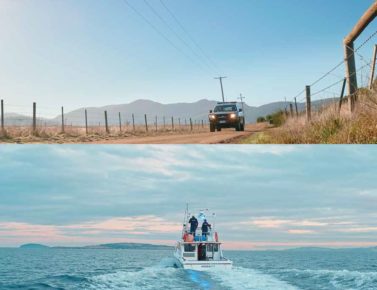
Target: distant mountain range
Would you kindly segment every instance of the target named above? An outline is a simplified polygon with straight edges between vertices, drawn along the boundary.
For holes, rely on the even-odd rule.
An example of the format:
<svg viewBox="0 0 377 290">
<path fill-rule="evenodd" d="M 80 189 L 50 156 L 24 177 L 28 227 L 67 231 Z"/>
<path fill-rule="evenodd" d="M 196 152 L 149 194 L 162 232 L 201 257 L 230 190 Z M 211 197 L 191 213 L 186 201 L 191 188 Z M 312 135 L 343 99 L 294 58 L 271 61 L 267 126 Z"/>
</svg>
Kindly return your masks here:
<svg viewBox="0 0 377 290">
<path fill-rule="evenodd" d="M 175 123 L 178 124 L 178 117 L 181 121 L 181 124 L 188 123 L 190 118 L 195 121 L 207 120 L 209 111 L 213 109 L 218 102 L 204 99 L 193 103 L 183 103 L 163 104 L 148 100 L 138 100 L 128 104 L 112 105 L 101 107 L 82 108 L 69 112 L 65 113 L 64 117 L 67 125 L 75 125 L 84 126 L 85 122 L 85 108 L 87 111 L 89 125 L 95 125 L 104 124 L 104 111 L 107 111 L 109 125 L 118 125 L 119 121 L 119 113 L 121 113 L 122 123 L 132 122 L 132 113 L 134 116 L 136 125 L 144 123 L 144 116 L 146 113 L 149 124 L 153 124 L 157 115 L 159 124 L 163 124 L 163 117 L 165 117 L 165 121 L 167 125 L 171 124 L 171 117 L 175 117 Z M 289 103 L 281 102 L 274 102 L 259 107 L 255 107 L 244 104 L 244 109 L 246 117 L 248 123 L 255 123 L 258 117 L 265 116 L 286 108 L 289 112 Z M 15 112 L 5 114 L 5 121 L 7 125 L 31 125 L 31 117 L 22 115 Z M 61 115 L 51 119 L 38 119 L 39 125 L 43 125 L 45 123 L 49 125 L 55 124 L 57 125 L 61 123 Z M 316 101 L 311 104 L 314 109 L 333 101 L 333 99 L 323 99 L 325 100 Z M 301 111 L 305 110 L 305 103 L 298 103 L 298 110 Z"/>
<path fill-rule="evenodd" d="M 157 250 L 172 249 L 172 247 L 164 245 L 142 244 L 144 243 L 113 243 L 97 245 L 90 246 L 74 247 L 62 247 L 58 246 L 54 247 L 50 247 L 45 245 L 39 244 L 31 243 L 29 244 L 25 244 L 20 246 L 19 248 L 24 249 L 129 249 L 138 250 L 136 249 L 145 250 Z"/>
</svg>

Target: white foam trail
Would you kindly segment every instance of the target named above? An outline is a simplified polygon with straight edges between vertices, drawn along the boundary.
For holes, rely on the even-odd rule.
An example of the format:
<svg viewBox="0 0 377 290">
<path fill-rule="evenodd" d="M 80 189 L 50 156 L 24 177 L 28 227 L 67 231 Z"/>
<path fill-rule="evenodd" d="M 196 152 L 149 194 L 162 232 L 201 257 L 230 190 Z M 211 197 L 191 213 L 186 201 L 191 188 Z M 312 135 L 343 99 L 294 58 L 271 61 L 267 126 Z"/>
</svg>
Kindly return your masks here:
<svg viewBox="0 0 377 290">
<path fill-rule="evenodd" d="M 275 289 L 283 290 L 297 290 L 298 288 L 293 286 L 270 275 L 259 272 L 255 270 L 239 267 L 233 267 L 233 270 L 225 270 L 217 271 L 219 270 L 209 271 L 210 275 L 213 279 L 217 281 L 223 286 L 229 289 L 235 289 L 240 290 L 244 289 L 253 290 L 277 290 Z"/>
<path fill-rule="evenodd" d="M 292 269 L 285 272 L 293 272 L 299 275 L 308 275 L 312 278 L 324 280 L 328 280 L 330 284 L 337 289 L 372 289 L 370 288 L 373 284 L 375 289 L 377 289 L 377 272 L 366 272 L 343 270 L 304 270 Z"/>
</svg>

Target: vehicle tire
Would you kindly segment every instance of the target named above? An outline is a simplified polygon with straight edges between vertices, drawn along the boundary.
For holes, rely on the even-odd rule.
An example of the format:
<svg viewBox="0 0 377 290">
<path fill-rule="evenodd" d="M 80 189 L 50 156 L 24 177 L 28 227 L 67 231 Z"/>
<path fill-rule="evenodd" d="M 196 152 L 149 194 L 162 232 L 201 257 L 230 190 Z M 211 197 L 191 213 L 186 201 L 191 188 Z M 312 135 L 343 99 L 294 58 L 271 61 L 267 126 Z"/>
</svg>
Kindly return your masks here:
<svg viewBox="0 0 377 290">
<path fill-rule="evenodd" d="M 222 128 L 221 127 L 217 127 L 217 131 L 220 132 L 221 132 Z"/>
<path fill-rule="evenodd" d="M 215 132 L 216 130 L 216 129 L 215 125 L 211 124 L 210 125 L 210 132 Z"/>
<path fill-rule="evenodd" d="M 241 122 L 238 122 L 236 125 L 235 129 L 237 130 L 235 131 L 241 131 Z"/>
<path fill-rule="evenodd" d="M 245 123 L 242 123 L 241 126 L 241 130 L 242 132 L 245 131 Z"/>
</svg>

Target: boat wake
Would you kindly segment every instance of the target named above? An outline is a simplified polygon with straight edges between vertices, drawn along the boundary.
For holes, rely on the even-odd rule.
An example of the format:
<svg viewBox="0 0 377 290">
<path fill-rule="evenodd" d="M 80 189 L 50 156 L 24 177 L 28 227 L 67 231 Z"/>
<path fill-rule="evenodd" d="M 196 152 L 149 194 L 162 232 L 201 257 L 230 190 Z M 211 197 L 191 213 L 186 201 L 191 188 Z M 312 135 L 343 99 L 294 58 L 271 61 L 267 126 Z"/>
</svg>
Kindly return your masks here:
<svg viewBox="0 0 377 290">
<path fill-rule="evenodd" d="M 259 289 L 268 290 L 273 290 L 277 289 L 284 290 L 297 290 L 298 288 L 291 285 L 270 275 L 262 273 L 256 270 L 239 267 L 233 267 L 233 269 L 228 271 L 208 271 L 213 280 L 218 281 L 220 285 L 227 289 L 240 289 L 261 290 Z"/>
<path fill-rule="evenodd" d="M 230 270 L 211 270 L 204 272 L 200 272 L 189 270 L 178 269 L 174 268 L 174 259 L 164 259 L 158 265 L 140 270 L 130 271 L 124 271 L 92 277 L 89 285 L 90 289 L 111 289 L 115 290 L 126 289 L 199 289 L 203 290 L 222 289 L 249 289 L 268 290 L 272 289 L 291 290 L 296 290 L 297 288 L 268 274 L 264 274 L 255 270 L 237 267 Z"/>
<path fill-rule="evenodd" d="M 343 270 L 309 270 L 290 269 L 282 272 L 290 276 L 294 275 L 295 278 L 299 280 L 310 279 L 311 281 L 315 280 L 317 285 L 323 283 L 326 285 L 331 285 L 333 289 L 371 289 L 377 286 L 377 272 L 366 272 Z"/>
</svg>

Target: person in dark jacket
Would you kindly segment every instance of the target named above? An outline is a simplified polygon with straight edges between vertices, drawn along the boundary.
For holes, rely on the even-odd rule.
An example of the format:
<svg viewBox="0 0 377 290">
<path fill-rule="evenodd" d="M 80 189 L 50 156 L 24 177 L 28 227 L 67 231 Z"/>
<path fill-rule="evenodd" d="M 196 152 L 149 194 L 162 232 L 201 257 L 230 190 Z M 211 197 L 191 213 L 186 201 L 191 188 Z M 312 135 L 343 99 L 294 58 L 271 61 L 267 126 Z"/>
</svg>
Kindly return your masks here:
<svg viewBox="0 0 377 290">
<path fill-rule="evenodd" d="M 202 233 L 205 237 L 206 236 L 209 234 L 209 230 L 211 227 L 211 226 L 207 221 L 206 219 L 205 219 L 202 225 Z"/>
<path fill-rule="evenodd" d="M 194 236 L 195 236 L 196 230 L 198 226 L 198 221 L 195 216 L 192 216 L 189 221 L 190 225 L 190 233 Z"/>
</svg>

